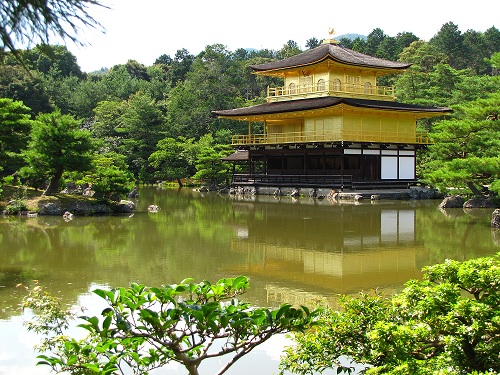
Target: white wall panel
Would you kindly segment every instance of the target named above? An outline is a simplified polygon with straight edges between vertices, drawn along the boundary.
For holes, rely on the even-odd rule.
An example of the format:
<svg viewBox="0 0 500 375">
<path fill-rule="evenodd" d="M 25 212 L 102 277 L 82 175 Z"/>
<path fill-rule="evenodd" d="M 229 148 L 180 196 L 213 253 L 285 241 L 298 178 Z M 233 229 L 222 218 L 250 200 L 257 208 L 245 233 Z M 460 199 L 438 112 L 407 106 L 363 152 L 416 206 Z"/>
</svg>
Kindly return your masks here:
<svg viewBox="0 0 500 375">
<path fill-rule="evenodd" d="M 381 159 L 381 178 L 384 179 L 397 179 L 398 167 L 398 158 L 396 157 L 386 156 L 382 156 Z"/>
<path fill-rule="evenodd" d="M 399 160 L 399 178 L 402 179 L 414 179 L 415 177 L 415 158 L 413 157 L 400 157 Z"/>
</svg>

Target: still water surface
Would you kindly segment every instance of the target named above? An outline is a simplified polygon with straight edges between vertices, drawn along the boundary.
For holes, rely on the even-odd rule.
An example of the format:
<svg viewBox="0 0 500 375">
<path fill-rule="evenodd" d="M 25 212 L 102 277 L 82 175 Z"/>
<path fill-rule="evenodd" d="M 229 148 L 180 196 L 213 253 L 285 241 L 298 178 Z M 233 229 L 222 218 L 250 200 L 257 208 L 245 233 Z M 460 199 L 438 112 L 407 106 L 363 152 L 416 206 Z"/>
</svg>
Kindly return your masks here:
<svg viewBox="0 0 500 375">
<path fill-rule="evenodd" d="M 495 254 L 500 249 L 500 239 L 490 227 L 491 210 L 465 211 L 461 209 L 441 211 L 437 208 L 439 201 L 384 201 L 355 204 L 285 197 L 278 199 L 266 196 L 238 198 L 211 193 L 205 195 L 185 189 L 179 191 L 145 188 L 140 191 L 136 212 L 129 216 L 93 217 L 77 217 L 67 223 L 60 217 L 40 217 L 34 218 L 0 217 L 0 374 L 49 374 L 48 367 L 35 367 L 36 354 L 32 349 L 39 339 L 25 331 L 21 323 L 30 317 L 18 308 L 24 292 L 15 285 L 37 279 L 70 306 L 86 306 L 97 315 L 101 307 L 90 292 L 97 287 L 127 286 L 133 281 L 151 286 L 179 282 L 185 278 L 216 280 L 239 275 L 250 276 L 251 290 L 242 298 L 256 305 L 275 307 L 282 303 L 307 304 L 319 298 L 336 307 L 339 294 L 355 294 L 362 290 L 378 289 L 388 293 L 397 292 L 408 279 L 420 277 L 420 268 L 449 259 L 462 260 Z M 279 356 L 286 339 L 278 337 L 239 361 L 228 374 L 277 374 Z M 175 366 L 156 372 L 160 374 L 185 374 L 181 368 Z M 219 363 L 212 363 L 201 369 L 203 373 L 212 374 Z M 152 203 L 162 208 L 158 213 L 148 213 L 147 208 Z"/>
</svg>

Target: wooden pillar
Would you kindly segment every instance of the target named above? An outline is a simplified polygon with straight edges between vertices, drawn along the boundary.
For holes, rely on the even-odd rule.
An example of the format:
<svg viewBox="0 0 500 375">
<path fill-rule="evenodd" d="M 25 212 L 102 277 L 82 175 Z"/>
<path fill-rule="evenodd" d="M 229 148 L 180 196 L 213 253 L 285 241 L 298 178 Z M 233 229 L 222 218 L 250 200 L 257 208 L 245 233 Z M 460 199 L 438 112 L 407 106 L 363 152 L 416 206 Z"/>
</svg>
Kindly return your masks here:
<svg viewBox="0 0 500 375">
<path fill-rule="evenodd" d="M 398 145 L 397 150 L 397 166 L 396 164 L 397 171 L 396 169 L 397 175 L 397 180 L 400 180 L 400 160 L 401 156 L 400 155 L 400 150 Z"/>
<path fill-rule="evenodd" d="M 366 168 L 367 170 L 366 165 L 367 162 L 366 157 L 364 151 L 365 150 L 364 147 L 365 147 L 362 143 L 361 148 L 360 163 L 361 175 L 363 180 L 367 180 L 367 177 L 366 172 L 367 174 Z"/>
<path fill-rule="evenodd" d="M 306 176 L 308 174 L 307 161 L 307 152 L 305 147 L 304 149 L 303 162 L 304 164 L 303 171 Z"/>
<path fill-rule="evenodd" d="M 326 174 L 326 151 L 324 151 L 323 154 L 323 174 Z M 332 172 L 331 174 L 333 174 Z"/>
<path fill-rule="evenodd" d="M 281 172 L 282 176 L 284 174 L 285 166 L 285 155 L 282 151 L 281 156 Z"/>
<path fill-rule="evenodd" d="M 342 140 L 341 160 L 341 172 L 342 188 L 343 191 L 343 185 L 344 185 L 343 181 L 344 175 L 344 162 L 345 156 L 344 147 L 344 143 Z"/>
</svg>

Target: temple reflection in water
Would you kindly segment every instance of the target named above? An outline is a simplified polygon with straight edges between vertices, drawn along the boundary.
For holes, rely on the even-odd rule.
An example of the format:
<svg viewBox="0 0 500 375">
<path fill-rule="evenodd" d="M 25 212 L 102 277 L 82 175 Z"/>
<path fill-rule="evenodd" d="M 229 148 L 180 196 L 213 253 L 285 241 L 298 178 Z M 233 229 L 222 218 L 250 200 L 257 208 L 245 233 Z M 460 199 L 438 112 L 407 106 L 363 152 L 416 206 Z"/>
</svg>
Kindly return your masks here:
<svg viewBox="0 0 500 375">
<path fill-rule="evenodd" d="M 350 294 L 377 288 L 389 293 L 396 292 L 408 279 L 420 277 L 419 255 L 424 249 L 418 242 L 415 233 L 416 224 L 415 209 L 411 206 L 384 204 L 372 205 L 361 210 L 357 206 L 349 204 L 333 205 L 327 201 L 316 204 L 269 203 L 264 205 L 260 196 L 258 205 L 247 202 L 234 202 L 234 210 L 238 212 L 250 210 L 248 226 L 236 228 L 239 235 L 232 243 L 231 249 L 240 256 L 245 253 L 249 261 L 239 273 L 274 281 L 266 285 L 268 302 L 288 302 L 294 304 L 308 304 L 313 299 L 325 299 L 335 306 L 338 294 Z"/>
</svg>

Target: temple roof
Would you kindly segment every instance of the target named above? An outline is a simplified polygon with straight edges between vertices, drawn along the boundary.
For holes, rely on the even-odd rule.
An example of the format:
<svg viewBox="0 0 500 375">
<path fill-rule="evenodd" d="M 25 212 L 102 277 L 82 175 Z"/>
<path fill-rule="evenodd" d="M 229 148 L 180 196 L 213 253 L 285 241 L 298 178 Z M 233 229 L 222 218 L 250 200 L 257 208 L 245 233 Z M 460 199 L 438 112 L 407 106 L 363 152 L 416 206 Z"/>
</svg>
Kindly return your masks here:
<svg viewBox="0 0 500 375">
<path fill-rule="evenodd" d="M 254 106 L 225 110 L 212 111 L 213 114 L 223 117 L 231 117 L 254 116 L 270 114 L 285 113 L 299 111 L 321 109 L 344 104 L 356 107 L 384 110 L 427 113 L 444 114 L 452 112 L 451 108 L 443 107 L 421 106 L 396 102 L 346 98 L 328 96 L 325 97 L 274 102 L 270 102 Z"/>
<path fill-rule="evenodd" d="M 235 152 L 223 158 L 220 159 L 223 161 L 228 161 L 233 162 L 244 161 L 248 161 L 249 157 L 249 153 L 248 150 L 236 150 Z"/>
<path fill-rule="evenodd" d="M 255 71 L 259 72 L 286 69 L 306 66 L 323 61 L 329 58 L 340 63 L 351 65 L 375 68 L 396 69 L 407 69 L 412 64 L 391 61 L 370 56 L 347 48 L 339 44 L 331 43 L 327 43 L 307 51 L 285 59 L 273 62 L 249 66 Z"/>
</svg>

